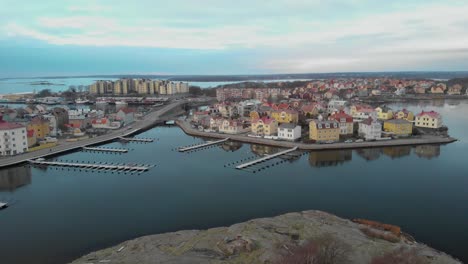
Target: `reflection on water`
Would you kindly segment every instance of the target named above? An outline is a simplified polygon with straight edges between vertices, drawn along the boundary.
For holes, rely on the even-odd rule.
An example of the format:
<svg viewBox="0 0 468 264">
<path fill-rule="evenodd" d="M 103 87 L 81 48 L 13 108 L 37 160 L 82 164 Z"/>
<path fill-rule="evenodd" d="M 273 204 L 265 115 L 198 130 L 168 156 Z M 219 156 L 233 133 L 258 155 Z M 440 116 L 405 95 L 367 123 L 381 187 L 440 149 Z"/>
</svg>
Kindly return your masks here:
<svg viewBox="0 0 468 264">
<path fill-rule="evenodd" d="M 310 152 L 309 155 L 309 162 L 312 167 L 321 167 L 336 166 L 352 160 L 352 150 L 333 150 L 329 151 L 318 151 Z"/>
<path fill-rule="evenodd" d="M 422 158 L 431 159 L 435 157 L 439 157 L 440 153 L 440 145 L 420 145 L 422 146 L 417 146 L 415 147 L 414 152 L 418 157 Z"/>
<path fill-rule="evenodd" d="M 220 145 L 221 149 L 222 149 L 227 152 L 234 152 L 240 149 L 243 145 L 241 142 L 230 141 L 226 141 L 228 142 L 225 142 Z"/>
<path fill-rule="evenodd" d="M 31 168 L 28 166 L 22 166 L 20 167 L 16 167 L 0 170 L 0 191 L 13 191 L 20 187 L 26 185 L 31 184 Z"/>
<path fill-rule="evenodd" d="M 252 144 L 251 147 L 251 151 L 255 154 L 259 156 L 271 155 L 272 154 L 277 153 L 280 149 L 276 147 L 268 146 L 264 145 L 260 145 Z"/>
<path fill-rule="evenodd" d="M 398 158 L 399 158 L 410 155 L 411 153 L 411 146 L 395 146 L 393 147 L 387 147 L 383 148 L 383 154 L 388 156 L 393 159 Z"/>
<path fill-rule="evenodd" d="M 367 149 L 357 149 L 356 152 L 357 154 L 366 160 L 369 161 L 377 160 L 381 155 L 382 151 L 382 149 L 378 148 L 369 148 Z"/>
</svg>

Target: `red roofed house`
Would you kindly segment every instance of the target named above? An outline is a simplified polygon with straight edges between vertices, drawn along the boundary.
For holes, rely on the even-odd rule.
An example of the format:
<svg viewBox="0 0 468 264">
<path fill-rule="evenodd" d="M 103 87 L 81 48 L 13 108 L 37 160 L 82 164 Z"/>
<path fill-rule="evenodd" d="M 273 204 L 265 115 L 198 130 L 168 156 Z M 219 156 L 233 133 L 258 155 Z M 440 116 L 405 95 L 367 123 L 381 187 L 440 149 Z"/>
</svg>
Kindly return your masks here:
<svg viewBox="0 0 468 264">
<path fill-rule="evenodd" d="M 440 114 L 434 111 L 426 112 L 423 111 L 417 115 L 416 114 L 415 127 L 434 128 L 440 128 L 442 125 L 442 118 Z"/>
<path fill-rule="evenodd" d="M 3 120 L 3 116 L 0 116 L 0 156 L 10 156 L 20 154 L 28 151 L 28 145 L 26 127 L 23 125 L 16 123 L 7 122 Z"/>
<path fill-rule="evenodd" d="M 253 119 L 251 125 L 251 130 L 253 134 L 265 136 L 269 136 L 273 135 L 277 133 L 278 123 L 275 119 L 267 117 L 262 117 L 264 118 Z"/>
<path fill-rule="evenodd" d="M 329 117 L 330 120 L 335 120 L 340 123 L 339 124 L 340 130 L 340 135 L 353 135 L 354 128 L 353 117 L 347 114 L 342 110 L 334 114 Z"/>
</svg>

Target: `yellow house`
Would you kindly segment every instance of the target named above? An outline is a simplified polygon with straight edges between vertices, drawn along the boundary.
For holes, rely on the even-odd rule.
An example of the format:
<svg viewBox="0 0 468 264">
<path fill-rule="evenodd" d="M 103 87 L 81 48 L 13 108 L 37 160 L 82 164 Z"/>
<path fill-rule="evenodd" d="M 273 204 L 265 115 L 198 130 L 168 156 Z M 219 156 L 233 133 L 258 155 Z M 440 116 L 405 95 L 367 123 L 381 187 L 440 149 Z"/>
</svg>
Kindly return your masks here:
<svg viewBox="0 0 468 264">
<path fill-rule="evenodd" d="M 31 130 L 35 132 L 34 133 L 37 139 L 39 140 L 43 139 L 47 136 L 48 136 L 50 132 L 49 121 L 38 117 L 34 117 L 36 118 L 31 119 L 30 123 L 27 126 L 27 130 Z"/>
<path fill-rule="evenodd" d="M 393 118 L 393 111 L 389 108 L 385 106 L 381 107 L 378 107 L 375 109 L 377 113 L 377 118 L 381 120 L 388 120 Z"/>
<path fill-rule="evenodd" d="M 279 123 L 297 123 L 299 118 L 298 117 L 298 113 L 297 111 L 289 110 L 280 110 L 276 111 L 272 111 L 271 113 L 271 117 L 277 121 Z"/>
<path fill-rule="evenodd" d="M 416 116 L 415 126 L 417 127 L 434 128 L 440 128 L 442 125 L 442 119 L 440 114 L 434 111 L 426 112 L 422 111 L 421 113 Z"/>
<path fill-rule="evenodd" d="M 399 119 L 403 119 L 409 121 L 414 121 L 414 114 L 412 112 L 405 109 L 395 112 L 394 117 L 394 118 Z"/>
<path fill-rule="evenodd" d="M 319 120 L 312 120 L 309 124 L 309 138 L 318 142 L 335 141 L 339 141 L 340 131 L 340 127 L 338 122 L 334 120 L 329 120 L 325 121 Z"/>
<path fill-rule="evenodd" d="M 384 131 L 393 133 L 394 135 L 403 136 L 408 136 L 412 134 L 412 132 L 413 124 L 410 122 L 406 120 L 402 119 L 391 119 L 393 120 L 388 120 L 384 122 Z"/>
<path fill-rule="evenodd" d="M 260 116 L 258 112 L 256 111 L 251 111 L 249 115 L 251 119 L 252 120 L 261 118 L 260 117 Z"/>
<path fill-rule="evenodd" d="M 264 117 L 262 118 L 254 119 L 252 120 L 251 129 L 252 133 L 258 135 L 269 136 L 273 135 L 277 133 L 278 126 L 278 122 L 274 119 L 272 118 Z"/>
</svg>

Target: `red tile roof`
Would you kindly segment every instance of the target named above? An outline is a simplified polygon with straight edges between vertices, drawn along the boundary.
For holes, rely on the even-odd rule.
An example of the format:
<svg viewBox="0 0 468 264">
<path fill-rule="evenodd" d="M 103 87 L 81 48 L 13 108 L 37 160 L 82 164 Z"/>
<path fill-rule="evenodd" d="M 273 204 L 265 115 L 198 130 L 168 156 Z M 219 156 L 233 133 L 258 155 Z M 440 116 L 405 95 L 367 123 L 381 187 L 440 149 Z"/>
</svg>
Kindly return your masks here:
<svg viewBox="0 0 468 264">
<path fill-rule="evenodd" d="M 0 115 L 0 130 L 9 130 L 14 129 L 23 128 L 24 126 L 18 123 L 14 123 L 3 121 L 2 117 Z"/>
<path fill-rule="evenodd" d="M 343 117 L 346 121 L 346 123 L 352 123 L 353 121 L 353 117 L 347 114 L 342 110 L 341 111 L 330 116 L 330 119 L 335 120 L 339 122 Z"/>
<path fill-rule="evenodd" d="M 420 117 L 426 115 L 427 115 L 433 118 L 440 118 L 440 114 L 438 112 L 432 111 L 427 111 L 429 112 L 422 111 L 421 113 L 416 116 Z"/>
</svg>

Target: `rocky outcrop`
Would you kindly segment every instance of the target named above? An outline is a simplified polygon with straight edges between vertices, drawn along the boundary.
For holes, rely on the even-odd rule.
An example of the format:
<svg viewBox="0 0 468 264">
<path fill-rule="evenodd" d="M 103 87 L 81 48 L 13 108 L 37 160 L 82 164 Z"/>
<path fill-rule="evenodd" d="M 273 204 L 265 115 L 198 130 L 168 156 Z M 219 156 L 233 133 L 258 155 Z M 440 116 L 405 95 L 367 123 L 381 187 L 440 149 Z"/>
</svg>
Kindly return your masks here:
<svg viewBox="0 0 468 264">
<path fill-rule="evenodd" d="M 205 230 L 191 230 L 147 236 L 124 242 L 118 245 L 89 254 L 73 261 L 74 264 L 95 263 L 118 263 L 122 264 L 165 263 L 183 264 L 208 263 L 307 263 L 300 260 L 305 257 L 317 260 L 309 263 L 322 263 L 320 258 L 334 258 L 331 263 L 392 263 L 385 260 L 404 259 L 411 259 L 412 263 L 455 264 L 460 262 L 445 254 L 437 251 L 423 244 L 415 242 L 393 226 L 377 224 L 361 220 L 354 222 L 320 211 L 305 211 L 297 213 L 290 213 L 271 218 L 256 219 L 226 227 L 222 227 Z M 383 235 L 372 235 L 387 232 L 392 235 L 393 239 L 388 239 Z"/>
</svg>

